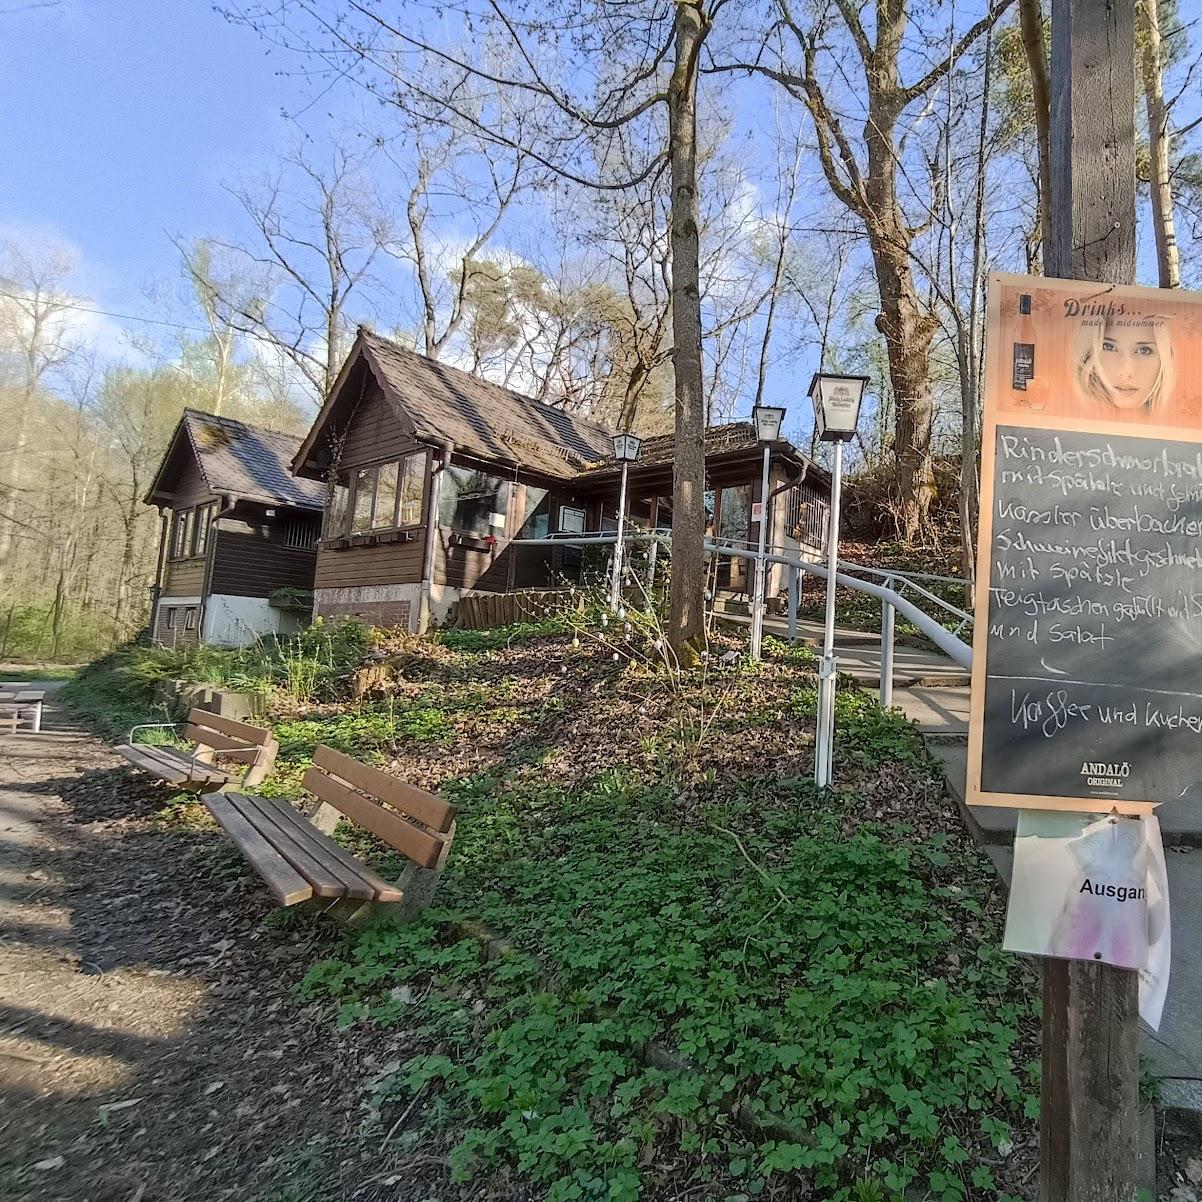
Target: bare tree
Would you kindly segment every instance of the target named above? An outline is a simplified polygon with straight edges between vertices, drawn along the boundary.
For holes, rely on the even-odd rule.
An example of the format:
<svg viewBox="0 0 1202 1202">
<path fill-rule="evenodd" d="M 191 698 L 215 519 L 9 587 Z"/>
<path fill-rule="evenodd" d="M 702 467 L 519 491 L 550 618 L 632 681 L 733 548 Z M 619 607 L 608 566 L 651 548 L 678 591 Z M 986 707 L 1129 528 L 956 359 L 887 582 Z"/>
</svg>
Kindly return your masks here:
<svg viewBox="0 0 1202 1202">
<path fill-rule="evenodd" d="M 366 177 L 364 155 L 336 147 L 324 162 L 301 143 L 283 158 L 278 170 L 269 178 L 231 189 L 249 220 L 253 236 L 244 243 L 214 238 L 209 241 L 243 260 L 252 279 L 257 269 L 266 286 L 263 293 L 249 297 L 223 286 L 222 281 L 204 277 L 205 303 L 212 306 L 215 321 L 232 330 L 262 340 L 298 371 L 318 403 L 324 400 L 339 371 L 349 343 L 352 301 L 370 282 L 372 268 L 389 233 L 382 209 Z"/>
<path fill-rule="evenodd" d="M 934 492 L 931 440 L 934 407 L 928 366 L 939 319 L 915 282 L 913 255 L 914 243 L 930 230 L 942 206 L 943 177 L 928 158 L 907 153 L 905 115 L 931 107 L 933 89 L 1013 1 L 1003 0 L 956 39 L 946 54 L 935 50 L 928 40 L 922 55 L 907 54 L 907 60 L 922 59 L 923 71 L 912 82 L 903 81 L 903 45 L 917 34 L 907 0 L 873 0 L 871 24 L 863 22 L 860 7 L 847 0 L 824 4 L 811 24 L 800 22 L 789 0 L 777 0 L 779 21 L 746 61 L 715 66 L 714 70 L 740 70 L 766 75 L 803 103 L 813 122 L 823 175 L 836 199 L 863 224 L 874 266 L 882 306 L 877 325 L 885 340 L 895 407 L 894 448 L 905 537 L 914 539 L 924 526 Z M 844 105 L 856 103 L 858 93 L 863 97 L 864 122 L 858 142 Z M 838 97 L 834 94 L 852 63 L 859 66 L 856 84 Z M 846 45 L 831 42 L 840 29 L 846 36 Z M 925 183 L 912 179 L 915 169 L 926 178 Z M 911 118 L 911 131 L 921 118 Z"/>
<path fill-rule="evenodd" d="M 19 524 L 18 497 L 25 473 L 25 461 L 35 400 L 50 374 L 67 363 L 78 347 L 67 317 L 73 302 L 64 286 L 75 267 L 72 255 L 60 248 L 28 249 L 8 240 L 0 250 L 0 354 L 4 373 L 3 390 L 4 433 L 0 437 L 0 568 L 9 560 Z"/>
<path fill-rule="evenodd" d="M 1165 98 L 1163 41 L 1159 0 L 1141 0 L 1140 11 L 1142 15 L 1140 69 L 1143 83 L 1148 129 L 1149 155 L 1149 183 L 1159 285 L 1166 288 L 1180 287 L 1181 282 L 1180 259 L 1175 226 L 1172 178 L 1172 132 L 1169 125 L 1169 111 Z"/>
</svg>

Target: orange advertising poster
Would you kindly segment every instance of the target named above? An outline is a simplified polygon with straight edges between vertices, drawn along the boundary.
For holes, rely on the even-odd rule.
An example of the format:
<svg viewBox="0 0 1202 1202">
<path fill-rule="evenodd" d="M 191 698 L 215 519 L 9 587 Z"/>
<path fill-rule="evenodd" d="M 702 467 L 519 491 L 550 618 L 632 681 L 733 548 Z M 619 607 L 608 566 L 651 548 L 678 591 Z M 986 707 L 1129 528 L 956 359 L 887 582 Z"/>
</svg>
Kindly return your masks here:
<svg viewBox="0 0 1202 1202">
<path fill-rule="evenodd" d="M 982 434 L 981 501 L 967 800 L 971 804 L 1056 810 L 1142 812 L 1155 804 L 1202 806 L 1202 295 L 1033 277 L 996 275 L 989 280 Z"/>
</svg>

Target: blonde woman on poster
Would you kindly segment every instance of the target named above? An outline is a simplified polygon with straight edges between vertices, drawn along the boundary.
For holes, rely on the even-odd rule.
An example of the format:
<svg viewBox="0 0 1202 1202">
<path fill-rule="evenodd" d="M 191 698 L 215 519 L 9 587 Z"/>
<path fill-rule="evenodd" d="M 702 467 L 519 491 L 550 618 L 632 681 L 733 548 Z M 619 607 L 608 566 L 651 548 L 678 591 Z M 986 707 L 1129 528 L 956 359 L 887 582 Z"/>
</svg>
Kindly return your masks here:
<svg viewBox="0 0 1202 1202">
<path fill-rule="evenodd" d="M 1171 401 L 1175 383 L 1174 354 L 1168 323 L 1162 315 L 1126 313 L 1083 320 L 1077 331 L 1073 357 L 1075 382 L 1079 396 L 1089 414 L 1109 421 L 1117 417 L 1161 421 Z"/>
</svg>

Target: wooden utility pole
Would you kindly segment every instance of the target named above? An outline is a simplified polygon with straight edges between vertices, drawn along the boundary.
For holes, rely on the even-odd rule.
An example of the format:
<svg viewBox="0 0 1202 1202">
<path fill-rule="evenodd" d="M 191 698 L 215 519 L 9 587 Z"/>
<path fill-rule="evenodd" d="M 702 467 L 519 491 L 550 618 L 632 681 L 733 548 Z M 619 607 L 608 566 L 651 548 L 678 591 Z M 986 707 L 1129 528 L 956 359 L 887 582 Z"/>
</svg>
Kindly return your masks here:
<svg viewBox="0 0 1202 1202">
<path fill-rule="evenodd" d="M 1134 0 L 1052 0 L 1051 196 L 1046 261 L 1047 275 L 1121 284 L 1134 284 L 1136 247 L 1134 104 L 1135 100 Z M 1088 962 L 1044 959 L 1041 1122 L 1041 1202 L 1129 1202 L 1135 1195 L 1138 1127 L 1138 973 Z"/>
</svg>

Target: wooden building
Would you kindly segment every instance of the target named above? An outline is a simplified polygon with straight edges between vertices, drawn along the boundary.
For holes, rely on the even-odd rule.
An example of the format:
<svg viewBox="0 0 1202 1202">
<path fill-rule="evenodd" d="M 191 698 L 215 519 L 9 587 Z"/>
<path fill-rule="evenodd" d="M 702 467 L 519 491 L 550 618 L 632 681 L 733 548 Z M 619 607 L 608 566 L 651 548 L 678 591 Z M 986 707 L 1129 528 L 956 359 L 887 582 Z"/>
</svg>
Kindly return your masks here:
<svg viewBox="0 0 1202 1202">
<path fill-rule="evenodd" d="M 361 329 L 330 395 L 292 463 L 299 478 L 331 484 L 315 573 L 315 612 L 325 616 L 354 615 L 374 624 L 420 630 L 444 620 L 464 592 L 551 587 L 581 561 L 580 552 L 567 547 L 523 546 L 512 540 L 614 529 L 620 481 L 609 427 L 504 389 Z M 745 546 L 759 536 L 752 508 L 759 502 L 762 450 L 749 423 L 715 427 L 707 433 L 707 504 L 714 536 Z M 770 484 L 771 544 L 814 556 L 821 552 L 830 487 L 829 476 L 783 439 L 772 446 Z M 647 439 L 629 477 L 628 516 L 646 529 L 671 527 L 672 438 Z M 717 576 L 718 588 L 745 591 L 746 572 L 723 559 Z M 774 572 L 769 586 L 774 592 L 782 582 Z"/>
<path fill-rule="evenodd" d="M 151 629 L 154 641 L 167 646 L 195 645 L 200 642 L 224 646 L 246 645 L 262 634 L 294 632 L 310 615 L 304 598 L 312 589 L 325 493 L 322 483 L 293 477 L 290 466 L 300 438 L 187 408 L 177 426 L 145 501 L 159 508 L 162 522 Z"/>
</svg>

